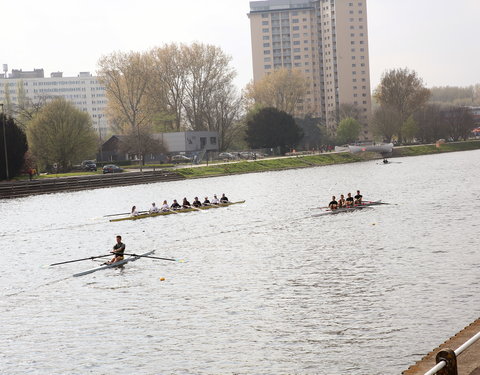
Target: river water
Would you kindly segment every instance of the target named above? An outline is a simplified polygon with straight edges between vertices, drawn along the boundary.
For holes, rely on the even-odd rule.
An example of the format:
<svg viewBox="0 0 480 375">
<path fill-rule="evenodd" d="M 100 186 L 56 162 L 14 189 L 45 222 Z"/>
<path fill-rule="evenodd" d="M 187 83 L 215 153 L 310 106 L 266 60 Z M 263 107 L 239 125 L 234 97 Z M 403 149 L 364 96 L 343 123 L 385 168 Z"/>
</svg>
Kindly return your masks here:
<svg viewBox="0 0 480 375">
<path fill-rule="evenodd" d="M 56 194 L 0 201 L 0 240 L 2 252 L 0 263 L 0 374 L 220 374 L 398 374 L 480 315 L 479 296 L 480 150 L 448 154 L 394 159 L 395 163 L 384 166 L 375 161 L 343 165 Z M 110 223 L 103 215 L 128 211 L 133 204 L 144 210 L 154 201 L 210 196 L 225 193 L 232 200 L 246 199 L 246 203 L 220 209 L 139 220 Z M 182 259 L 178 262 L 143 259 L 128 264 L 123 270 L 111 269 L 76 278 L 71 275 L 99 265 L 91 260 L 46 268 L 49 263 L 104 254 L 113 246 L 116 234 L 122 235 L 128 251 L 138 253 L 156 249 L 156 256 Z M 351 213 L 317 217 L 319 205 L 326 205 L 333 194 L 352 192 L 360 188 L 365 198 L 393 203 Z"/>
</svg>

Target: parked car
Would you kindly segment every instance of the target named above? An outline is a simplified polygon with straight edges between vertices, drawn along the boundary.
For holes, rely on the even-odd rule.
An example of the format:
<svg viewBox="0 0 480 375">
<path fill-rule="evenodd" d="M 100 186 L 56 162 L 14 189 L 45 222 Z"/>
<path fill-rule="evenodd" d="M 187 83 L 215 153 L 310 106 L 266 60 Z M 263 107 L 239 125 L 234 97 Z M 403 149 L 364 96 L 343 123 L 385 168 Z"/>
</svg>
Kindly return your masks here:
<svg viewBox="0 0 480 375">
<path fill-rule="evenodd" d="M 175 164 L 183 163 L 187 163 L 191 162 L 191 158 L 188 157 L 184 155 L 182 155 L 178 154 L 180 155 L 175 155 L 171 157 L 171 162 Z"/>
<path fill-rule="evenodd" d="M 111 164 L 109 165 L 105 165 L 103 168 L 103 172 L 104 174 L 109 173 L 119 173 L 124 171 L 123 169 L 116 165 Z"/>
<path fill-rule="evenodd" d="M 81 162 L 81 167 L 83 171 L 97 171 L 97 167 L 94 161 L 92 160 L 85 160 Z"/>
<path fill-rule="evenodd" d="M 235 155 L 232 154 L 227 152 L 223 152 L 218 155 L 219 160 L 220 159 L 225 160 L 232 160 L 236 158 Z"/>
</svg>

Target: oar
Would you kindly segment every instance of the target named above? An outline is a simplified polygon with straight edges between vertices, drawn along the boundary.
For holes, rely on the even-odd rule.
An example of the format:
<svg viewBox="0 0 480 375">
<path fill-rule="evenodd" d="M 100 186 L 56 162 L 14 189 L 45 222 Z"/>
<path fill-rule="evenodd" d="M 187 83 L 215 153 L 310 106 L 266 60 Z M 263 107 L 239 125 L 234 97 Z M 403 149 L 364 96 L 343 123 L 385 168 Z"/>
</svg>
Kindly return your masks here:
<svg viewBox="0 0 480 375">
<path fill-rule="evenodd" d="M 87 257 L 89 258 L 84 258 L 73 260 L 61 262 L 51 264 L 48 266 L 52 266 L 64 264 L 76 262 L 88 260 L 92 260 L 98 258 L 102 258 L 112 256 L 112 253 L 110 253 L 106 255 Z"/>
<path fill-rule="evenodd" d="M 136 257 L 141 257 L 155 259 L 171 261 L 178 261 L 180 260 L 169 258 L 157 257 L 153 256 L 141 255 L 130 253 L 124 253 L 123 255 L 135 256 Z"/>
<path fill-rule="evenodd" d="M 126 212 L 128 213 L 123 213 L 113 214 L 105 215 L 102 217 L 110 217 L 115 216 L 128 215 L 132 213 L 130 212 Z M 145 213 L 150 211 L 138 211 L 139 215 L 141 213 Z"/>
</svg>

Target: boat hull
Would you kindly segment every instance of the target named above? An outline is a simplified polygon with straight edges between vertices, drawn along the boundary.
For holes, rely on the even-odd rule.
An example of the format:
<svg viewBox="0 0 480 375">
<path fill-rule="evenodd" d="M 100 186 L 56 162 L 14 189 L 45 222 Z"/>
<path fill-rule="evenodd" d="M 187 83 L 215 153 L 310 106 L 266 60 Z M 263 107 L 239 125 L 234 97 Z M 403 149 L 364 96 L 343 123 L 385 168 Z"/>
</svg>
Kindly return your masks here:
<svg viewBox="0 0 480 375">
<path fill-rule="evenodd" d="M 136 220 L 159 216 L 174 215 L 180 213 L 185 213 L 216 208 L 227 207 L 236 204 L 240 204 L 246 202 L 244 201 L 231 202 L 224 204 L 213 205 L 207 206 L 203 206 L 196 208 L 192 208 L 182 209 L 174 211 L 170 211 L 154 213 L 150 214 L 143 214 L 135 216 L 123 217 L 125 218 L 110 219 L 110 222 L 114 222 L 130 220 Z"/>
<path fill-rule="evenodd" d="M 85 275 L 106 269 L 119 267 L 129 262 L 135 261 L 139 259 L 143 256 L 147 256 L 152 254 L 156 251 L 154 250 L 142 254 L 138 254 L 141 256 L 131 256 L 120 261 L 116 262 L 112 264 L 102 265 L 102 266 L 91 269 L 78 273 L 74 274 L 73 277 L 77 277 Z"/>
</svg>

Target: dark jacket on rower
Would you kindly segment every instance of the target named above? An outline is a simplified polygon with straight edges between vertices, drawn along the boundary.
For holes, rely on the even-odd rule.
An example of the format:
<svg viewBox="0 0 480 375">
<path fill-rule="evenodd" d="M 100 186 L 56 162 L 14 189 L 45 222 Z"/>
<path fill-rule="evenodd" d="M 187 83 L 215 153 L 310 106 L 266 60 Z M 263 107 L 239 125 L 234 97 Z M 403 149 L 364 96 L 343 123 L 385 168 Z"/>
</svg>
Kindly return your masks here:
<svg viewBox="0 0 480 375">
<path fill-rule="evenodd" d="M 198 199 L 197 197 L 193 202 L 192 206 L 193 205 L 195 207 L 201 207 L 202 205 L 202 204 Z"/>
<path fill-rule="evenodd" d="M 191 207 L 191 205 L 189 201 L 185 198 L 183 200 L 182 207 L 185 208 Z"/>
<path fill-rule="evenodd" d="M 113 252 L 119 257 L 123 257 L 123 256 L 125 249 L 125 244 L 121 242 L 120 243 L 116 243 L 113 247 Z"/>
<path fill-rule="evenodd" d="M 221 198 L 220 199 L 220 203 L 228 203 L 228 198 L 223 194 Z"/>
<path fill-rule="evenodd" d="M 170 208 L 174 209 L 178 209 L 182 207 L 178 204 L 179 203 L 175 201 L 170 207 Z"/>
<path fill-rule="evenodd" d="M 207 199 L 206 198 L 202 204 L 205 206 L 206 205 L 210 205 L 211 204 L 209 200 Z"/>
</svg>

